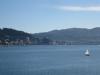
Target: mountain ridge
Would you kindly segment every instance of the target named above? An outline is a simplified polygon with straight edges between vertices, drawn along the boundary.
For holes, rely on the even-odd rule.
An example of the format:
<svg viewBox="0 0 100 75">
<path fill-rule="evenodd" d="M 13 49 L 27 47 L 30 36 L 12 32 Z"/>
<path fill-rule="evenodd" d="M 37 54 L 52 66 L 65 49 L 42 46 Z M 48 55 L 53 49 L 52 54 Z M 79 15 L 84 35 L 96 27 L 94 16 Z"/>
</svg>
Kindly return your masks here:
<svg viewBox="0 0 100 75">
<path fill-rule="evenodd" d="M 34 36 L 39 38 L 46 37 L 47 37 L 52 40 L 63 41 L 77 42 L 81 42 L 79 43 L 83 42 L 88 43 L 89 42 L 93 42 L 97 43 L 100 42 L 100 27 L 96 27 L 91 29 L 85 28 L 71 28 L 58 30 L 48 31 L 50 32 L 39 33 L 33 34 Z"/>
</svg>

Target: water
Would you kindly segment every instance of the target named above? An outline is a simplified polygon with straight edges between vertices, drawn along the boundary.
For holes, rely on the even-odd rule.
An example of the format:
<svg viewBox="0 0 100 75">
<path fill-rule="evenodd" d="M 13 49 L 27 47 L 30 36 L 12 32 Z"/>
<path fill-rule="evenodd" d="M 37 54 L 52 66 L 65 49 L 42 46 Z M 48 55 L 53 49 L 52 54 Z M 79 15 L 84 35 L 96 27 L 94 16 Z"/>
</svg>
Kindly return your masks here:
<svg viewBox="0 0 100 75">
<path fill-rule="evenodd" d="M 69 46 L 48 46 L 37 45 L 33 46 L 20 46 L 2 47 L 1 45 L 0 50 L 0 75 L 100 75 L 100 46 L 94 45 L 79 45 L 73 46 L 75 45 Z M 85 56 L 84 53 L 86 49 L 89 49 L 91 55 L 89 56 Z"/>
</svg>

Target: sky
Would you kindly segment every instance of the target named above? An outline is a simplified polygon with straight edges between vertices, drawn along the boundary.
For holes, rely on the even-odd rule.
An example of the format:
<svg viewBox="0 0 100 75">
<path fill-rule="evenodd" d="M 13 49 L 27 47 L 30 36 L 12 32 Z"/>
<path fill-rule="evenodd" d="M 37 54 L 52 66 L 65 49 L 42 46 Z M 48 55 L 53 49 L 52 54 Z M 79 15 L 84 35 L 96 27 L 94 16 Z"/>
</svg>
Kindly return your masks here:
<svg viewBox="0 0 100 75">
<path fill-rule="evenodd" d="M 75 28 L 89 28 L 100 27 L 100 0 L 0 0 L 0 28 L 5 28 L 5 27 L 9 28 L 13 28 L 19 30 L 20 30 L 31 33 L 45 32 L 58 29 Z"/>
</svg>

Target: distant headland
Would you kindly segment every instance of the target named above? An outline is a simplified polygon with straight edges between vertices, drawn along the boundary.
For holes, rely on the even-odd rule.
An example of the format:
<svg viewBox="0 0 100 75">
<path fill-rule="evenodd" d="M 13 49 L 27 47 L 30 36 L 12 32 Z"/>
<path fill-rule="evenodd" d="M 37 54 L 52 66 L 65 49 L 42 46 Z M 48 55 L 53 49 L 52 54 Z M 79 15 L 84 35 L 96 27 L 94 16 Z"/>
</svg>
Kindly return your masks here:
<svg viewBox="0 0 100 75">
<path fill-rule="evenodd" d="M 31 34 L 26 32 L 15 30 L 16 29 L 6 28 L 0 29 L 0 45 L 100 45 L 100 27 L 96 27 L 96 28 L 89 29 L 85 28 L 73 28 L 58 30 L 48 31 L 50 32 L 39 33 Z"/>
<path fill-rule="evenodd" d="M 46 45 L 50 44 L 51 39 L 50 41 L 49 39 L 44 37 L 45 38 L 39 38 L 35 37 L 31 34 L 21 31 L 15 30 L 16 29 L 6 28 L 2 28 L 4 29 L 0 29 L 0 45 Z"/>
</svg>

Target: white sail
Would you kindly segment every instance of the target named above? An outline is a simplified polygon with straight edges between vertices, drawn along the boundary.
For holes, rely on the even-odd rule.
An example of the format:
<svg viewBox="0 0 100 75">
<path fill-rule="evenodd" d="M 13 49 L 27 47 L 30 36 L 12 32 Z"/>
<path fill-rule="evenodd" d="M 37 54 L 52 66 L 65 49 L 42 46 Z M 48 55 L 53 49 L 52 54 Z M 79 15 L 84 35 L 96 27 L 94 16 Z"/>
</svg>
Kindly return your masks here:
<svg viewBox="0 0 100 75">
<path fill-rule="evenodd" d="M 89 50 L 86 50 L 85 55 L 88 56 L 90 55 Z"/>
</svg>

